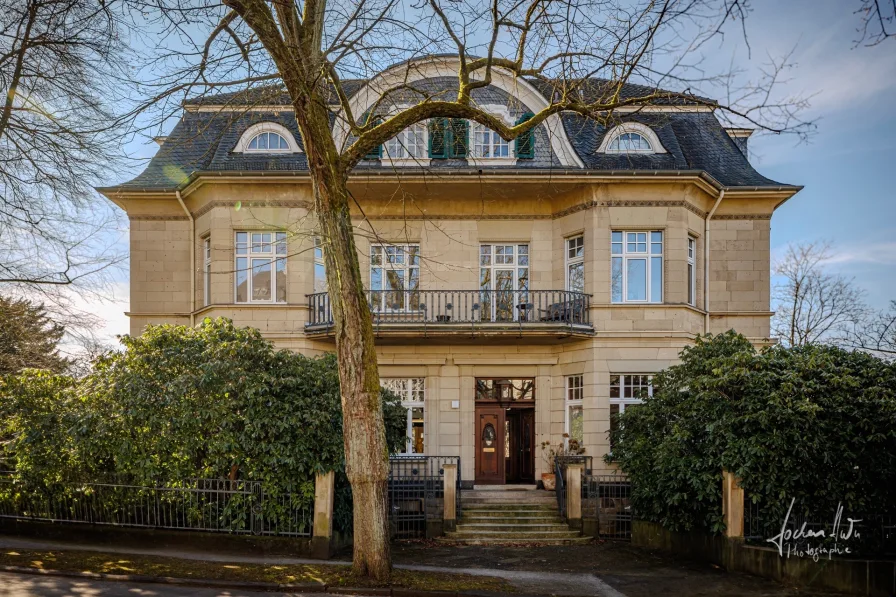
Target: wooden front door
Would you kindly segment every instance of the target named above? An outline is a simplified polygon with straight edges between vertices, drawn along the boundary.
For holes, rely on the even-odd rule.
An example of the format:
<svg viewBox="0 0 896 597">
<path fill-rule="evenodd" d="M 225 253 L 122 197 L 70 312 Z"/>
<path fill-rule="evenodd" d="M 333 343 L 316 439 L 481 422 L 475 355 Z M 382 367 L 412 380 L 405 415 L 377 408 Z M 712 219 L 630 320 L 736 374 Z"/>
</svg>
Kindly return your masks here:
<svg viewBox="0 0 896 597">
<path fill-rule="evenodd" d="M 504 449 L 504 409 L 499 406 L 476 406 L 476 473 L 475 484 L 504 484 L 504 462 L 505 458 Z"/>
<path fill-rule="evenodd" d="M 521 423 L 520 438 L 520 472 L 519 476 L 521 481 L 534 481 L 535 477 L 535 409 L 530 409 L 522 410 L 520 418 Z"/>
</svg>

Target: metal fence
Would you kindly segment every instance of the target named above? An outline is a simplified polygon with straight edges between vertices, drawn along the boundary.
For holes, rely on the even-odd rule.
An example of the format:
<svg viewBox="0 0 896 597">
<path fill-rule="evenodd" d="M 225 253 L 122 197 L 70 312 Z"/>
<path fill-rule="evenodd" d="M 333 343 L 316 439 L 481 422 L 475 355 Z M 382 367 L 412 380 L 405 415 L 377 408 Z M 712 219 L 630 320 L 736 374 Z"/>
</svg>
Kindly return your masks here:
<svg viewBox="0 0 896 597">
<path fill-rule="evenodd" d="M 403 324 L 514 323 L 559 323 L 574 326 L 590 326 L 590 295 L 566 290 L 394 290 L 390 291 L 367 291 L 368 303 L 374 318 L 374 324 L 388 323 Z M 327 292 L 308 295 L 310 315 L 307 327 L 328 327 L 333 325 L 332 304 Z"/>
<path fill-rule="evenodd" d="M 595 475 L 587 474 L 583 477 L 582 488 L 582 513 L 583 519 L 596 521 L 597 537 L 605 539 L 630 540 L 634 515 L 631 500 L 632 485 L 628 478 L 622 475 Z"/>
<path fill-rule="evenodd" d="M 426 537 L 427 521 L 439 521 L 443 519 L 444 497 L 444 464 L 456 464 L 458 472 L 455 491 L 456 497 L 456 519 L 460 518 L 461 511 L 460 472 L 460 458 L 452 456 L 432 456 L 398 455 L 390 457 L 390 470 L 388 480 L 388 495 L 390 514 L 391 536 L 396 539 L 419 538 Z"/>
<path fill-rule="evenodd" d="M 175 483 L 145 485 L 116 482 L 73 482 L 34 486 L 16 482 L 12 474 L 0 472 L 0 519 L 7 519 L 193 531 L 262 535 L 307 536 L 312 535 L 313 505 L 301 492 L 270 493 L 257 481 L 214 479 L 190 479 Z"/>
<path fill-rule="evenodd" d="M 785 533 L 781 539 L 783 552 L 797 553 L 820 548 L 832 549 L 836 548 L 843 549 L 848 547 L 850 555 L 885 556 L 896 556 L 896 516 L 862 515 L 845 511 L 838 519 L 836 509 L 832 510 L 826 518 L 821 514 L 809 514 L 795 506 L 784 525 L 785 515 L 769 516 L 760 502 L 754 503 L 745 495 L 744 508 L 744 539 L 747 544 L 773 546 L 769 541 Z M 851 524 L 848 518 L 860 521 Z"/>
<path fill-rule="evenodd" d="M 569 464 L 580 463 L 584 465 L 584 475 L 590 475 L 592 470 L 592 457 L 585 455 L 559 455 L 554 457 L 554 470 L 556 482 L 556 487 L 555 492 L 558 504 L 558 510 L 561 517 L 566 519 L 566 477 L 567 467 Z"/>
</svg>

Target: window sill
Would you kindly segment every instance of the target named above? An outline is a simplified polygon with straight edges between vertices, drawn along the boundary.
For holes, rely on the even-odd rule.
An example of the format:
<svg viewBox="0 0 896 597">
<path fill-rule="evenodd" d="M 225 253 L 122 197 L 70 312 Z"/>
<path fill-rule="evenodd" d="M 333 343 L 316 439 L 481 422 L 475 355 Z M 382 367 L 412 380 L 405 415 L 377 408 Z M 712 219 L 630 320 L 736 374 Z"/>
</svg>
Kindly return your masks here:
<svg viewBox="0 0 896 597">
<path fill-rule="evenodd" d="M 517 162 L 517 158 L 513 157 L 500 157 L 496 158 L 480 157 L 468 157 L 468 161 L 473 165 L 515 165 Z"/>
<path fill-rule="evenodd" d="M 385 157 L 380 160 L 382 165 L 385 166 L 401 167 L 401 168 L 418 166 L 419 167 L 425 167 L 430 165 L 430 158 L 410 158 L 392 159 Z"/>
</svg>

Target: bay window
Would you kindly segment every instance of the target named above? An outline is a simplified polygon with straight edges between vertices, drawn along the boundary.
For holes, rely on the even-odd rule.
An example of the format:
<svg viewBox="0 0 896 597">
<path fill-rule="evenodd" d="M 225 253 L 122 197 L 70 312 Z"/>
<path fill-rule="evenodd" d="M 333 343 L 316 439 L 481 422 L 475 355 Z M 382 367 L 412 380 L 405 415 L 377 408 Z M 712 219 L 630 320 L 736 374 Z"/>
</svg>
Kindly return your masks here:
<svg viewBox="0 0 896 597">
<path fill-rule="evenodd" d="M 286 277 L 287 237 L 285 232 L 235 232 L 235 298 L 237 303 L 286 303 Z"/>
<path fill-rule="evenodd" d="M 618 418 L 626 409 L 639 404 L 645 399 L 653 395 L 653 375 L 645 374 L 615 374 L 610 376 L 610 427 L 611 433 L 616 430 L 619 423 Z M 611 441 L 611 451 L 613 446 Z"/>
<path fill-rule="evenodd" d="M 567 265 L 566 270 L 567 274 L 566 278 L 567 290 L 574 292 L 584 292 L 584 243 L 583 236 L 577 236 L 566 240 L 566 257 Z"/>
<path fill-rule="evenodd" d="M 611 300 L 615 303 L 661 303 L 663 299 L 663 231 L 611 231 Z"/>
<path fill-rule="evenodd" d="M 569 442 L 576 442 L 578 447 L 582 447 L 584 442 L 583 424 L 584 420 L 583 413 L 583 408 L 584 388 L 582 375 L 576 375 L 566 377 L 566 419 L 565 432 L 567 436 L 567 447 L 569 447 Z"/>
</svg>

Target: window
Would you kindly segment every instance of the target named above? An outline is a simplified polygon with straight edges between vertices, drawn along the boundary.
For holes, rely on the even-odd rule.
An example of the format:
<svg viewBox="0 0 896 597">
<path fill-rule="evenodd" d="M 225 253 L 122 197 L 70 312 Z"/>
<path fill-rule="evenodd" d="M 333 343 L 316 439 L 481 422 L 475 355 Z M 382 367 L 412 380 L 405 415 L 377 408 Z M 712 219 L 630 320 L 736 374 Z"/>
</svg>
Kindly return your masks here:
<svg viewBox="0 0 896 597">
<path fill-rule="evenodd" d="M 413 378 L 407 379 L 394 378 L 390 379 L 381 379 L 381 386 L 400 396 L 402 404 L 407 410 L 407 433 L 406 454 L 423 454 L 425 446 L 424 437 L 424 409 L 425 387 L 424 378 Z"/>
<path fill-rule="evenodd" d="M 583 426 L 583 408 L 584 388 L 582 375 L 570 376 L 566 378 L 566 422 L 567 446 L 572 442 L 576 442 L 579 447 L 583 446 L 584 441 Z"/>
<path fill-rule="evenodd" d="M 611 232 L 611 301 L 617 303 L 661 303 L 663 299 L 663 233 L 659 231 L 630 232 L 615 231 Z"/>
<path fill-rule="evenodd" d="M 635 374 L 619 374 L 610 376 L 610 427 L 611 433 L 616 430 L 619 423 L 618 418 L 619 414 L 623 413 L 627 408 L 641 403 L 644 399 L 653 395 L 653 388 L 652 383 L 653 375 Z"/>
<path fill-rule="evenodd" d="M 313 289 L 315 293 L 323 292 L 327 292 L 326 269 L 322 243 L 320 237 L 314 237 L 314 269 L 313 273 L 314 285 Z"/>
<path fill-rule="evenodd" d="M 485 321 L 515 321 L 522 317 L 528 317 L 528 309 L 520 309 L 516 307 L 527 304 L 529 285 L 529 244 L 507 245 L 483 244 L 480 248 L 480 306 L 481 318 Z"/>
<path fill-rule="evenodd" d="M 653 153 L 653 149 L 649 141 L 644 136 L 639 133 L 633 132 L 626 132 L 620 134 L 613 138 L 607 147 L 606 153 Z"/>
<path fill-rule="evenodd" d="M 263 152 L 290 151 L 289 145 L 285 138 L 279 134 L 274 132 L 262 132 L 252 138 L 247 147 L 248 152 Z"/>
<path fill-rule="evenodd" d="M 436 118 L 429 121 L 428 139 L 429 149 L 429 157 L 434 159 L 463 158 L 467 157 L 467 150 L 469 143 L 469 122 L 463 119 Z"/>
<path fill-rule="evenodd" d="M 577 236 L 566 240 L 566 246 L 567 274 L 566 287 L 568 291 L 584 293 L 584 243 L 583 236 Z"/>
<path fill-rule="evenodd" d="M 236 232 L 235 290 L 236 302 L 286 303 L 286 268 L 287 244 L 285 232 Z"/>
<path fill-rule="evenodd" d="M 394 160 L 400 160 L 404 159 L 411 160 L 424 158 L 426 150 L 426 126 L 422 123 L 418 123 L 409 127 L 391 139 L 386 144 L 386 153 L 388 157 Z"/>
<path fill-rule="evenodd" d="M 508 159 L 511 157 L 510 150 L 510 144 L 495 132 L 481 124 L 475 123 L 473 127 L 473 144 L 472 157 L 476 159 Z"/>
<path fill-rule="evenodd" d="M 210 237 L 206 237 L 203 241 L 203 303 L 205 307 L 211 304 L 210 296 L 211 250 Z"/>
<path fill-rule="evenodd" d="M 419 298 L 419 245 L 414 245 L 371 245 L 370 268 L 371 308 L 375 311 L 395 311 L 416 310 L 420 309 Z"/>
<path fill-rule="evenodd" d="M 689 236 L 687 242 L 687 272 L 688 294 L 688 304 L 696 307 L 696 239 Z"/>
</svg>

